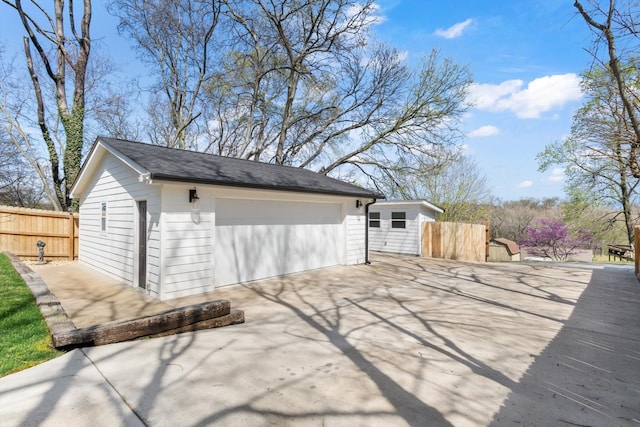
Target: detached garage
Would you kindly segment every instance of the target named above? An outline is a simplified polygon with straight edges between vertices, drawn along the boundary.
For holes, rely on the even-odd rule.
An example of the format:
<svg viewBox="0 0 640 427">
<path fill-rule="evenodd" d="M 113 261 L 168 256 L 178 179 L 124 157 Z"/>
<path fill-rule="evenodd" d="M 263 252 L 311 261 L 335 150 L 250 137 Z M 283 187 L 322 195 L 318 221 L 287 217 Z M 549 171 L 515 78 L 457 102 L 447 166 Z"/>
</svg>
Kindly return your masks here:
<svg viewBox="0 0 640 427">
<path fill-rule="evenodd" d="M 424 200 L 404 200 L 400 201 L 381 201 L 369 207 L 369 235 L 370 249 L 376 251 L 416 255 L 422 255 L 422 223 L 429 221 L 434 221 L 439 213 L 443 214 L 444 210 Z"/>
<path fill-rule="evenodd" d="M 330 266 L 364 263 L 366 259 L 366 222 L 364 206 L 382 195 L 308 170 L 193 152 L 110 138 L 98 137 L 72 189 L 72 197 L 80 200 L 79 261 L 163 300 L 212 291 L 217 287 Z"/>
</svg>

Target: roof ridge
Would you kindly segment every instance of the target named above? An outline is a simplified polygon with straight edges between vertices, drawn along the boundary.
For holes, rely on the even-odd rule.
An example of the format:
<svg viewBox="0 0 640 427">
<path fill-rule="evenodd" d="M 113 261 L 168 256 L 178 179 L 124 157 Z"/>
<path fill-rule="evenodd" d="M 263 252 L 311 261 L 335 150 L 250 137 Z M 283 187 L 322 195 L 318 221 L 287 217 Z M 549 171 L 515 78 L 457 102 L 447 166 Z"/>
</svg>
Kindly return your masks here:
<svg viewBox="0 0 640 427">
<path fill-rule="evenodd" d="M 227 156 L 188 149 L 184 149 L 173 147 L 169 147 L 145 142 L 129 140 L 120 138 L 115 138 L 99 136 L 99 139 L 120 141 L 123 142 L 143 145 L 151 147 L 156 147 L 162 149 L 193 153 L 197 155 L 209 156 L 236 161 L 249 163 L 253 165 L 260 165 L 282 167 L 319 174 L 321 173 L 301 167 L 283 164 L 271 163 L 258 160 L 250 160 L 231 156 Z M 322 174 L 320 174 L 334 180 L 335 178 Z"/>
<path fill-rule="evenodd" d="M 366 188 L 360 185 L 340 180 L 312 170 L 301 167 L 264 162 L 158 145 L 143 142 L 103 136 L 99 136 L 95 142 L 101 141 L 106 147 L 111 147 L 138 164 L 150 173 L 152 178 L 176 181 L 208 183 L 214 184 L 258 188 L 353 196 L 383 199 L 384 195 Z"/>
</svg>

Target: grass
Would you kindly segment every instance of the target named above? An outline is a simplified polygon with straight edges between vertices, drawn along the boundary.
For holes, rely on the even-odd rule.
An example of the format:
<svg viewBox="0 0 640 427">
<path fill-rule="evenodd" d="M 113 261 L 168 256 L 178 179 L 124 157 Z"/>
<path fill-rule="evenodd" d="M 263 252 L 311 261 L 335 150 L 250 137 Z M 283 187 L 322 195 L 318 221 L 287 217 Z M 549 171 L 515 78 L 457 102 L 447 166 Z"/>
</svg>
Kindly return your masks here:
<svg viewBox="0 0 640 427">
<path fill-rule="evenodd" d="M 25 369 L 56 357 L 63 354 L 51 347 L 51 339 L 48 328 L 34 299 L 33 295 L 20 275 L 16 272 L 8 258 L 0 253 L 0 377 Z"/>
<path fill-rule="evenodd" d="M 632 265 L 635 263 L 632 261 L 622 260 L 618 258 L 614 259 L 613 256 L 610 261 L 608 255 L 595 255 L 593 259 L 593 262 L 605 263 L 609 263 L 624 264 Z"/>
</svg>

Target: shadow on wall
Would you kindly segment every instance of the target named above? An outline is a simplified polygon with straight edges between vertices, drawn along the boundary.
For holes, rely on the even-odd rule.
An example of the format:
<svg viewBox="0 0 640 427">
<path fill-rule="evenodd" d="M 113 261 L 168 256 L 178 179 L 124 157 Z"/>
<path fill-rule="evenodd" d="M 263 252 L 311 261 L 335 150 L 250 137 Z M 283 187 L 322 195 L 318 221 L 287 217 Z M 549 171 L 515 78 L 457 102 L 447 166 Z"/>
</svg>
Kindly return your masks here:
<svg viewBox="0 0 640 427">
<path fill-rule="evenodd" d="M 215 231 L 215 281 L 218 286 L 233 284 L 325 267 L 343 263 L 344 246 L 342 205 L 336 203 L 322 204 L 283 202 L 265 202 L 259 205 L 252 201 L 234 200 L 228 200 L 217 204 Z M 261 209 L 258 214 L 255 209 Z"/>
<path fill-rule="evenodd" d="M 321 235 L 313 231 L 313 226 L 299 224 L 294 226 L 280 226 L 258 225 L 248 226 L 243 229 L 225 226 L 216 226 L 215 265 L 216 283 L 223 286 L 314 269 L 341 264 L 341 241 L 338 226 L 326 228 L 326 232 Z"/>
</svg>

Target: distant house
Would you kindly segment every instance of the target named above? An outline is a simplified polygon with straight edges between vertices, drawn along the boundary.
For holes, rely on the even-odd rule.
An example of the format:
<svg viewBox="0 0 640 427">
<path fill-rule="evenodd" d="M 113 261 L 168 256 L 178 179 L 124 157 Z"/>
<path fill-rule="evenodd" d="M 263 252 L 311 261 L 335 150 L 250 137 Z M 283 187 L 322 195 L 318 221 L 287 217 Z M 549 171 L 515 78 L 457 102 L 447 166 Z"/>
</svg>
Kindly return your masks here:
<svg viewBox="0 0 640 427">
<path fill-rule="evenodd" d="M 163 300 L 210 291 L 222 286 L 329 266 L 364 263 L 366 259 L 366 227 L 365 206 L 382 195 L 308 170 L 193 152 L 110 138 L 99 137 L 93 146 L 71 191 L 71 196 L 80 200 L 79 261 Z"/>
<path fill-rule="evenodd" d="M 416 255 L 421 255 L 422 247 L 422 223 L 429 221 L 434 221 L 439 213 L 443 214 L 444 210 L 424 200 L 405 200 L 401 201 L 381 201 L 369 206 L 369 235 L 370 249 L 376 251 Z"/>
<path fill-rule="evenodd" d="M 497 238 L 491 240 L 489 246 L 489 262 L 521 261 L 521 251 L 519 245 L 515 242 L 505 238 Z"/>
</svg>

